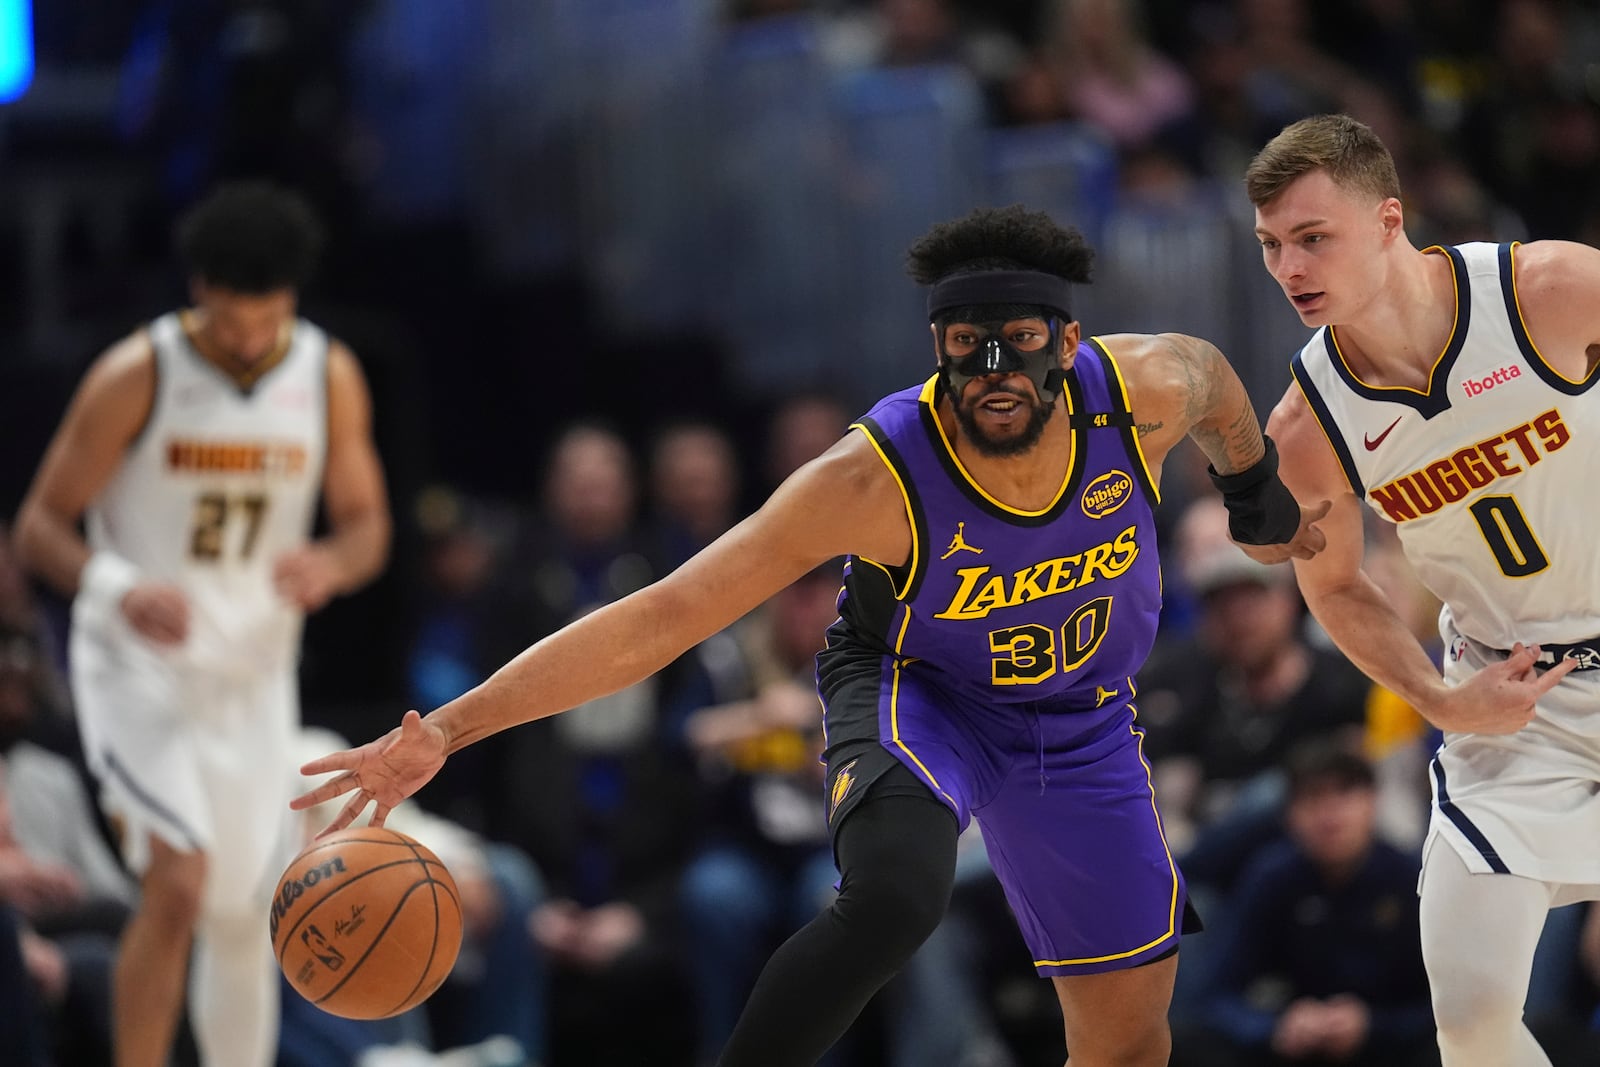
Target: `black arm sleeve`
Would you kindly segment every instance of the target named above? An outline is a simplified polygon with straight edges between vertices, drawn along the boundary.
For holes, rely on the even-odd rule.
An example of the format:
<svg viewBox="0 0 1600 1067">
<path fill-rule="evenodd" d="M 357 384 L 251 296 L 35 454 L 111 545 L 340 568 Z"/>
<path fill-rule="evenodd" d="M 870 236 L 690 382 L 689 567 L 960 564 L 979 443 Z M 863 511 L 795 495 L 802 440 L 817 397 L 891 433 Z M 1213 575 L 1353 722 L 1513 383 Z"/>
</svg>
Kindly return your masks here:
<svg viewBox="0 0 1600 1067">
<path fill-rule="evenodd" d="M 1236 542 L 1255 545 L 1284 543 L 1293 539 L 1300 522 L 1300 506 L 1278 476 L 1278 451 L 1272 439 L 1264 434 L 1265 451 L 1263 457 L 1248 469 L 1231 475 L 1220 475 L 1211 464 L 1207 469 L 1212 482 L 1222 494 L 1229 514 L 1229 533 Z"/>
</svg>

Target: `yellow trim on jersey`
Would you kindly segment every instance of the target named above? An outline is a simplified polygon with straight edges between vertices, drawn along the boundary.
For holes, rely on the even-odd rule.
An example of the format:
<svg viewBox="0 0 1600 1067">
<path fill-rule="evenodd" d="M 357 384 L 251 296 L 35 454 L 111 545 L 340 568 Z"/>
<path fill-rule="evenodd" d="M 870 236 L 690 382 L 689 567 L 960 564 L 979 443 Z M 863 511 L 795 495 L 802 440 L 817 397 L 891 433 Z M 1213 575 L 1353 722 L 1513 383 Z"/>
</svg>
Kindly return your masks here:
<svg viewBox="0 0 1600 1067">
<path fill-rule="evenodd" d="M 987 501 L 1002 510 L 1018 516 L 1035 517 L 1046 515 L 1058 505 L 1069 486 L 1076 460 L 1077 437 L 1075 433 L 1069 435 L 1069 455 L 1063 480 L 1055 496 L 1044 508 L 1034 511 L 1016 508 L 993 497 L 974 479 L 964 466 L 946 432 L 935 406 L 938 377 L 934 376 L 926 382 L 918 401 L 934 409 L 934 423 L 948 455 L 967 483 Z M 1068 416 L 1073 414 L 1070 393 L 1063 388 Z"/>
<path fill-rule="evenodd" d="M 1423 254 L 1445 254 L 1449 265 L 1454 297 L 1454 314 L 1450 335 L 1429 371 L 1427 388 L 1419 389 L 1409 386 L 1378 386 L 1368 383 L 1355 373 L 1345 358 L 1338 340 L 1335 327 L 1331 325 L 1326 328 L 1337 357 L 1354 380 L 1365 388 L 1381 391 L 1407 392 L 1420 396 L 1431 396 L 1435 382 L 1434 378 L 1445 356 L 1454 346 L 1460 326 L 1461 304 L 1460 282 L 1455 259 L 1449 256 L 1443 246 L 1433 245 L 1422 250 Z"/>
<path fill-rule="evenodd" d="M 900 737 L 898 718 L 898 698 L 902 668 L 909 662 L 899 655 L 911 616 L 911 606 L 905 603 L 902 624 L 896 637 L 894 649 L 896 656 L 891 687 L 890 711 L 891 719 L 891 740 L 921 771 L 928 781 L 953 807 L 957 807 L 956 801 L 945 791 L 928 768 Z"/>
<path fill-rule="evenodd" d="M 1511 293 L 1522 335 L 1526 339 L 1528 347 L 1544 366 L 1555 376 L 1566 383 L 1577 386 L 1586 384 L 1592 380 L 1600 369 L 1600 363 L 1590 369 L 1583 379 L 1573 379 L 1566 376 L 1554 367 L 1539 349 L 1528 328 L 1521 305 L 1516 273 L 1516 248 L 1522 243 L 1513 241 L 1510 245 L 1509 255 L 1511 263 Z"/>
<path fill-rule="evenodd" d="M 917 522 L 909 493 L 902 476 L 868 428 L 862 423 L 853 423 L 850 428 L 861 431 L 893 477 L 900 492 L 905 508 L 912 545 L 904 582 L 897 586 L 890 568 L 884 564 L 863 556 L 855 557 L 883 570 L 890 580 L 891 587 L 897 600 L 903 600 L 916 574 L 921 550 L 917 534 Z"/>
<path fill-rule="evenodd" d="M 1168 927 L 1165 933 L 1141 946 L 1122 952 L 1095 957 L 1059 960 L 1034 960 L 1034 967 L 1087 965 L 1124 959 L 1146 951 L 1173 937 L 1178 931 L 1178 903 L 1180 883 L 1177 868 L 1165 836 L 1156 802 L 1151 768 L 1143 753 L 1142 747 L 1143 735 L 1130 724 L 1129 731 L 1136 737 L 1140 761 L 1146 772 L 1152 810 L 1168 861 L 1172 879 L 1172 890 L 1170 898 Z"/>
<path fill-rule="evenodd" d="M 1121 397 L 1123 409 L 1132 415 L 1132 408 L 1125 382 L 1119 363 L 1109 347 L 1101 337 L 1093 336 L 1089 338 L 1108 359 L 1112 371 L 1111 379 Z M 1139 461 L 1143 470 L 1145 481 L 1156 497 L 1156 503 L 1160 503 L 1161 498 L 1159 485 L 1153 476 L 1143 449 L 1139 431 L 1135 423 L 1132 436 Z"/>
</svg>

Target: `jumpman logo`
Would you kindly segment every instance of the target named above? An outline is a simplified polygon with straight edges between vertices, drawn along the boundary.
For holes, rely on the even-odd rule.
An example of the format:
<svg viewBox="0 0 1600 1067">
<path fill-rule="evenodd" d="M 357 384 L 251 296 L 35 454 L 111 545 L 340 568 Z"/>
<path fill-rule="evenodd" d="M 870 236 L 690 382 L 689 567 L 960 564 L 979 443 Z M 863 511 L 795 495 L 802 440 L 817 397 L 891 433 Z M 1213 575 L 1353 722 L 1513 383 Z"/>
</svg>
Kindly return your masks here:
<svg viewBox="0 0 1600 1067">
<path fill-rule="evenodd" d="M 969 545 L 964 539 L 964 522 L 958 522 L 958 529 L 945 553 L 941 556 L 941 560 L 947 559 L 958 551 L 966 550 L 978 554 L 982 554 L 984 549 Z"/>
</svg>

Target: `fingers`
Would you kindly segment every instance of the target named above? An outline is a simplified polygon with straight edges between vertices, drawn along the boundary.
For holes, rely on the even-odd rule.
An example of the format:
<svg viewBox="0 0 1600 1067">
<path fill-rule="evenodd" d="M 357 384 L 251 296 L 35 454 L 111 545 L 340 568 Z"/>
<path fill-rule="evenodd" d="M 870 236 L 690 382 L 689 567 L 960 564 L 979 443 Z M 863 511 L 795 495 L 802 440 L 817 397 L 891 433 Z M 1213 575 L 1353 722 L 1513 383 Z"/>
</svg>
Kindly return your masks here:
<svg viewBox="0 0 1600 1067">
<path fill-rule="evenodd" d="M 1573 659 L 1563 659 L 1561 662 L 1543 672 L 1536 684 L 1536 692 L 1540 695 L 1544 695 L 1578 666 L 1578 661 Z"/>
<path fill-rule="evenodd" d="M 383 827 L 391 810 L 390 806 L 379 803 L 375 805 L 374 812 L 368 824 L 373 827 Z"/>
<path fill-rule="evenodd" d="M 402 736 L 412 739 L 419 737 L 423 733 L 422 718 L 419 712 L 413 709 L 407 711 L 403 717 L 401 725 Z"/>
<path fill-rule="evenodd" d="M 1326 499 L 1312 507 L 1302 507 L 1303 516 L 1303 522 L 1308 525 L 1312 524 L 1323 518 L 1330 512 L 1332 504 L 1331 499 Z"/>
<path fill-rule="evenodd" d="M 1531 668 L 1537 660 L 1540 650 L 1538 645 L 1528 646 L 1518 641 L 1513 646 L 1505 662 L 1514 673 L 1521 673 Z"/>
<path fill-rule="evenodd" d="M 360 782 L 353 772 L 333 779 L 291 800 L 290 804 L 291 810 L 302 810 L 316 806 L 358 787 Z M 309 773 L 302 767 L 302 773 Z"/>
<path fill-rule="evenodd" d="M 328 835 L 351 825 L 366 807 L 371 798 L 364 790 L 356 794 L 340 811 L 336 817 L 321 831 L 317 834 L 316 839 L 320 840 Z"/>
<path fill-rule="evenodd" d="M 310 776 L 331 771 L 344 770 L 353 771 L 358 763 L 358 750 L 346 749 L 317 758 L 301 765 L 300 770 L 301 775 Z M 338 791 L 343 792 L 355 784 L 352 776 L 351 781 Z M 347 776 L 342 776 L 333 782 L 343 782 Z M 333 783 L 324 783 L 324 787 Z"/>
</svg>

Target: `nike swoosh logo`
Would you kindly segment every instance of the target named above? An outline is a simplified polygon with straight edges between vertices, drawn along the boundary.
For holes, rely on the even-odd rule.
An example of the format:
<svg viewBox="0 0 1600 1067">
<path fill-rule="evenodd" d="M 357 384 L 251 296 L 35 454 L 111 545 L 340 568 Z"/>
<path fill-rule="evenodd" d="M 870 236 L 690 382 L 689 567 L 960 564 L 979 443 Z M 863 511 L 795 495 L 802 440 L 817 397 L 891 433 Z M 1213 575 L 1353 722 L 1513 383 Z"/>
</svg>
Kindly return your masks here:
<svg viewBox="0 0 1600 1067">
<path fill-rule="evenodd" d="M 1363 442 L 1366 450 L 1371 451 L 1375 450 L 1380 446 L 1383 441 L 1403 417 L 1398 417 L 1383 431 L 1374 439 L 1368 436 L 1364 435 Z"/>
</svg>

